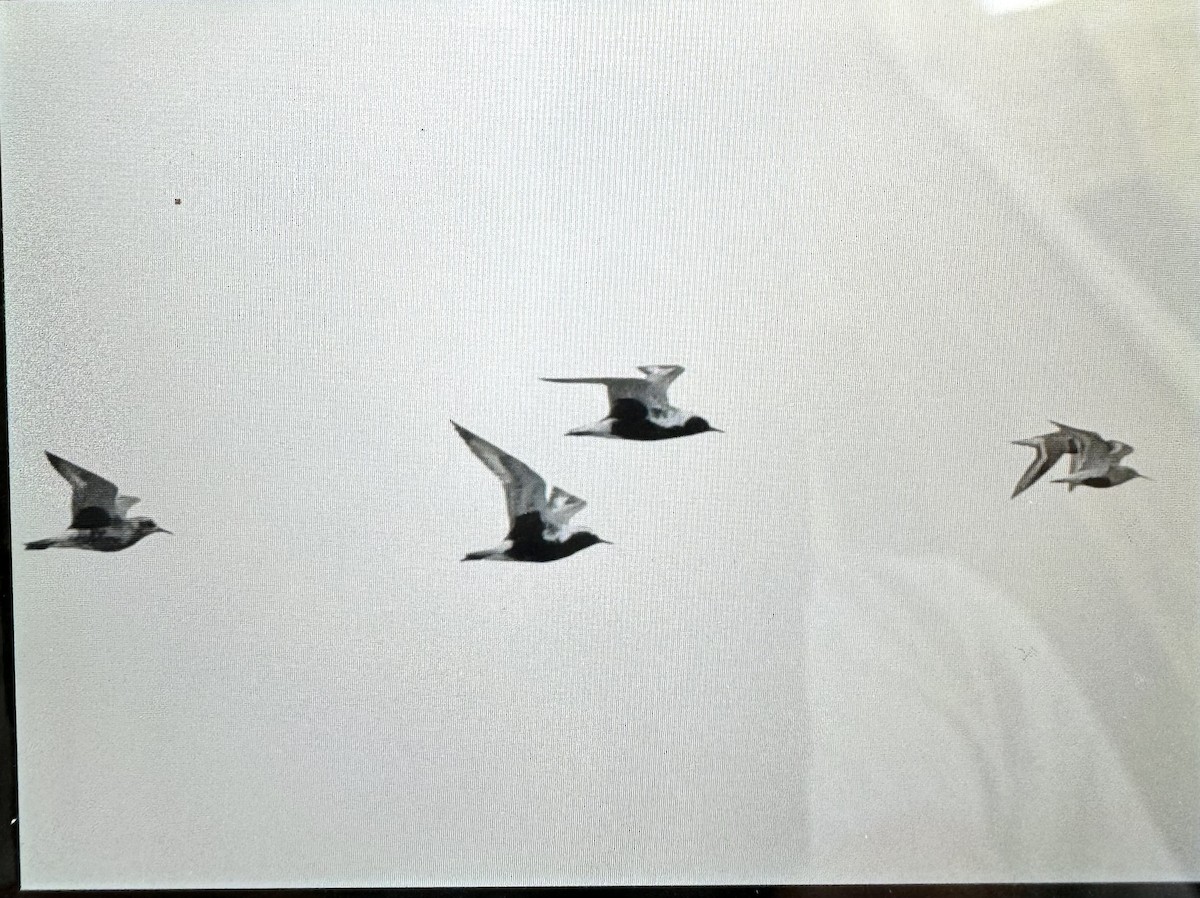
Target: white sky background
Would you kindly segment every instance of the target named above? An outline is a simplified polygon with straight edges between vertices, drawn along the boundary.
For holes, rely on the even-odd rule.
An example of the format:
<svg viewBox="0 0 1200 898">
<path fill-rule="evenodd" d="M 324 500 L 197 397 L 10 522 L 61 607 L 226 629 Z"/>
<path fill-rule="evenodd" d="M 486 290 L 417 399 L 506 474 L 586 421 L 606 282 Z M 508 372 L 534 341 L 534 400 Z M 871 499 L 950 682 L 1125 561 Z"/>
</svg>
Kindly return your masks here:
<svg viewBox="0 0 1200 898">
<path fill-rule="evenodd" d="M 41 455 L 46 448 L 110 477 L 175 537 L 153 537 L 121 554 L 14 552 L 22 855 L 26 886 L 336 885 L 1104 878 L 1197 876 L 1197 440 L 1194 383 L 1096 299 L 1096 283 L 1062 255 L 854 21 L 787 3 L 753 9 L 609 3 L 569 12 L 536 6 L 144 4 L 3 6 L 3 159 L 14 543 L 60 532 L 70 492 Z M 451 416 L 590 503 L 576 520 L 614 542 L 551 565 L 459 564 L 462 553 L 496 544 L 506 529 L 501 487 L 452 432 Z M 601 388 L 540 383 L 539 376 L 623 375 L 648 362 L 686 365 L 671 395 L 728 432 L 655 445 L 564 438 L 563 431 L 603 416 Z M 1131 464 L 1154 478 L 1107 491 L 1039 486 L 1009 501 L 1029 452 L 1007 441 L 1045 431 L 1049 416 L 1134 444 Z"/>
</svg>

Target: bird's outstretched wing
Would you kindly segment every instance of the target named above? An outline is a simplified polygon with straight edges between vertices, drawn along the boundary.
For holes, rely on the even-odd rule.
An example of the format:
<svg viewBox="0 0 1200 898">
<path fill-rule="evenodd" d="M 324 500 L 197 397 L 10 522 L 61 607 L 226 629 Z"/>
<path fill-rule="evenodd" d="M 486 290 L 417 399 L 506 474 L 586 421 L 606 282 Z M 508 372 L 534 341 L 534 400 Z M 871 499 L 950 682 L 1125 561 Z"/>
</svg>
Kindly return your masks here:
<svg viewBox="0 0 1200 898">
<path fill-rule="evenodd" d="M 546 495 L 547 486 L 543 478 L 521 461 L 452 421 L 453 426 L 476 457 L 502 481 L 504 487 L 510 527 L 524 514 L 535 512 L 544 517 L 547 506 Z"/>
<path fill-rule="evenodd" d="M 606 377 L 584 378 L 542 378 L 546 381 L 560 383 L 582 383 L 603 385 L 607 389 L 610 409 L 623 399 L 632 399 L 644 405 L 650 417 L 657 420 L 668 418 L 677 410 L 671 404 L 667 395 L 667 388 L 685 370 L 679 366 L 645 366 L 638 369 L 646 374 L 646 378 L 616 378 Z"/>
<path fill-rule="evenodd" d="M 586 506 L 586 502 L 558 487 L 553 487 L 543 517 L 547 525 L 554 530 L 560 532 L 565 529 L 570 519 Z"/>
<path fill-rule="evenodd" d="M 1067 434 L 1078 443 L 1078 451 L 1071 457 L 1068 475 L 1063 481 L 1068 483 L 1068 491 L 1073 490 L 1084 479 L 1073 476 L 1080 472 L 1089 471 L 1089 477 L 1102 476 L 1115 461 L 1108 443 L 1100 434 L 1052 421 L 1060 431 Z"/>
<path fill-rule="evenodd" d="M 1036 452 L 1035 458 L 1019 480 L 1012 494 L 1012 499 L 1029 488 L 1050 470 L 1058 461 L 1065 451 L 1061 446 L 1051 445 L 1051 441 L 1045 435 L 1028 439 L 1014 441 L 1014 444 L 1034 448 Z"/>
<path fill-rule="evenodd" d="M 115 507 L 118 515 L 122 517 L 126 516 L 132 506 L 140 502 L 140 498 L 129 496 L 118 496 L 115 501 Z"/>
<path fill-rule="evenodd" d="M 52 453 L 45 452 L 49 462 L 72 487 L 72 514 L 71 529 L 88 529 L 106 526 L 123 517 L 123 512 L 117 505 L 118 488 L 115 484 Z"/>
<path fill-rule="evenodd" d="M 1110 458 L 1115 463 L 1126 457 L 1134 451 L 1133 447 L 1120 441 L 1110 440 L 1108 443 L 1110 451 Z"/>
<path fill-rule="evenodd" d="M 622 399 L 634 399 L 650 408 L 668 404 L 664 391 L 655 388 L 654 384 L 643 378 L 598 378 L 542 378 L 546 381 L 558 383 L 587 384 L 596 384 L 606 386 L 610 405 Z"/>
<path fill-rule="evenodd" d="M 646 375 L 648 380 L 656 385 L 664 391 L 686 370 L 682 366 L 674 365 L 653 365 L 649 366 L 642 366 L 638 369 Z"/>
</svg>

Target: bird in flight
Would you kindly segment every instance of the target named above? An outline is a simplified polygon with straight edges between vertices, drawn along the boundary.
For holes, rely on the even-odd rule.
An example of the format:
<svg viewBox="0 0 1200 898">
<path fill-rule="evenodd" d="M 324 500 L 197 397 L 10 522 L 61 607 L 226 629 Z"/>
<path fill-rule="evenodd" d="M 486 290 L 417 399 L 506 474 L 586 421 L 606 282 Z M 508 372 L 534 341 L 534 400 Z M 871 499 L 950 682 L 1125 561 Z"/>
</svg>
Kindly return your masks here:
<svg viewBox="0 0 1200 898">
<path fill-rule="evenodd" d="M 1012 497 L 1016 497 L 1040 479 L 1065 455 L 1071 455 L 1068 476 L 1054 481 L 1068 484 L 1069 491 L 1079 484 L 1100 487 L 1110 487 L 1142 475 L 1117 463 L 1134 450 L 1130 445 L 1114 440 L 1107 440 L 1096 433 L 1050 421 L 1059 429 L 1055 432 L 1013 442 L 1017 445 L 1035 448 L 1036 456 L 1015 487 Z"/>
<path fill-rule="evenodd" d="M 667 389 L 685 370 L 680 366 L 657 365 L 639 367 L 645 378 L 542 378 L 547 382 L 597 384 L 607 387 L 610 410 L 606 417 L 594 425 L 570 430 L 567 435 L 588 436 L 644 441 L 662 440 L 709 432 L 721 432 L 702 417 L 691 415 L 673 406 L 667 397 Z"/>
<path fill-rule="evenodd" d="M 123 550 L 154 533 L 171 533 L 145 517 L 126 517 L 128 510 L 140 500 L 134 497 L 119 495 L 116 485 L 101 477 L 49 452 L 45 454 L 53 467 L 72 486 L 71 519 L 67 533 L 62 536 L 25 543 L 28 550 L 40 550 L 55 547 L 110 552 Z"/>
<path fill-rule="evenodd" d="M 504 542 L 496 548 L 468 553 L 462 560 L 480 560 L 546 562 L 563 559 L 592 545 L 609 542 L 586 530 L 571 528 L 569 520 L 586 505 L 585 501 L 557 487 L 553 488 L 548 499 L 546 481 L 524 463 L 452 421 L 453 425 L 468 447 L 487 468 L 500 479 L 504 487 L 510 528 Z"/>
<path fill-rule="evenodd" d="M 1080 485 L 1098 488 L 1109 488 L 1139 478 L 1151 480 L 1132 468 L 1120 464 L 1121 459 L 1133 452 L 1133 447 L 1119 441 L 1105 439 L 1097 433 L 1051 422 L 1068 434 L 1079 445 L 1079 450 L 1072 457 L 1068 476 L 1052 481 L 1058 483 L 1067 483 L 1069 491 Z"/>
</svg>

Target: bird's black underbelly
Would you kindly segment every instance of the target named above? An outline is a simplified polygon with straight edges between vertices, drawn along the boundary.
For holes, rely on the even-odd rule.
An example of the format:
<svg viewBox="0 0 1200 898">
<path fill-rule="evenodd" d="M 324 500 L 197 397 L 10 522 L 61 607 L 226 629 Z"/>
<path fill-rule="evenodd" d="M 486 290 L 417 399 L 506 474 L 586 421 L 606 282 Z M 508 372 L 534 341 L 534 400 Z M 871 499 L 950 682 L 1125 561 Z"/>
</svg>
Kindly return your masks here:
<svg viewBox="0 0 1200 898">
<path fill-rule="evenodd" d="M 117 552 L 129 547 L 141 540 L 141 534 L 115 531 L 103 529 L 99 529 L 86 534 L 85 545 L 92 550 L 102 552 Z"/>
<path fill-rule="evenodd" d="M 568 547 L 566 543 L 543 541 L 533 542 L 522 542 L 514 543 L 512 547 L 505 555 L 515 561 L 542 563 L 559 560 L 579 551 L 578 547 Z"/>
<path fill-rule="evenodd" d="M 690 431 L 682 426 L 664 427 L 653 422 L 650 418 L 649 408 L 637 399 L 623 398 L 612 403 L 608 417 L 612 422 L 610 431 L 612 435 L 624 439 L 640 441 L 655 441 L 675 438 L 689 435 Z"/>
<path fill-rule="evenodd" d="M 624 439 L 644 441 L 652 441 L 670 439 L 687 435 L 686 431 L 681 427 L 665 428 L 646 420 L 640 421 L 624 421 L 618 420 L 613 422 L 611 429 L 613 435 Z"/>
<path fill-rule="evenodd" d="M 544 537 L 545 523 L 539 513 L 534 510 L 520 515 L 514 520 L 506 538 L 514 543 L 522 544 L 543 541 Z"/>
<path fill-rule="evenodd" d="M 74 516 L 69 529 L 89 530 L 107 527 L 112 523 L 112 519 L 108 512 L 101 507 L 93 506 L 80 509 Z"/>
<path fill-rule="evenodd" d="M 504 554 L 514 561 L 537 562 L 547 562 L 561 559 L 576 553 L 591 544 L 582 539 L 582 534 L 575 533 L 565 541 L 546 540 L 544 534 L 546 525 L 538 512 L 528 512 L 517 517 L 513 523 L 507 538 L 512 542 L 512 547 Z"/>
</svg>

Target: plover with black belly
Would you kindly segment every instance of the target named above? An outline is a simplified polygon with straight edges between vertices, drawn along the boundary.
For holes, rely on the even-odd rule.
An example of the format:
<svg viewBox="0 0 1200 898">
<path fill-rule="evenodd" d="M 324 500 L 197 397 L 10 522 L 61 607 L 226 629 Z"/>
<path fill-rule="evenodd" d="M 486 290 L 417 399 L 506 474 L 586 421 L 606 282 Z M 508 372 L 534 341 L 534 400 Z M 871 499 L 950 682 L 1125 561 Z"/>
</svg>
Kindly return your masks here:
<svg viewBox="0 0 1200 898">
<path fill-rule="evenodd" d="M 1119 461 L 1134 451 L 1132 446 L 1116 440 L 1108 440 L 1097 433 L 1051 421 L 1062 431 L 1066 433 L 1079 445 L 1079 451 L 1072 456 L 1068 476 L 1054 481 L 1068 484 L 1068 492 L 1080 485 L 1105 487 L 1117 485 L 1142 476 L 1132 469 L 1119 465 Z M 1113 482 L 1099 483 L 1107 479 L 1107 473 L 1118 468 L 1122 470 Z M 1089 480 L 1098 482 L 1088 484 Z"/>
<path fill-rule="evenodd" d="M 67 533 L 62 536 L 25 543 L 28 550 L 41 550 L 55 547 L 110 552 L 123 550 L 154 533 L 170 533 L 146 517 L 126 518 L 127 511 L 140 500 L 130 496 L 121 496 L 115 484 L 47 451 L 47 459 L 58 472 L 72 486 L 71 521 Z"/>
<path fill-rule="evenodd" d="M 604 385 L 607 389 L 610 406 L 609 415 L 595 425 L 571 430 L 567 435 L 600 437 L 644 441 L 662 440 L 709 432 L 721 432 L 702 417 L 692 415 L 672 406 L 667 396 L 667 387 L 685 371 L 681 366 L 639 366 L 646 378 L 542 378 L 548 382 Z"/>
<path fill-rule="evenodd" d="M 1064 454 L 1070 455 L 1068 476 L 1052 482 L 1068 484 L 1069 491 L 1080 485 L 1108 487 L 1142 476 L 1132 469 L 1120 466 L 1118 462 L 1133 451 L 1133 447 L 1119 441 L 1106 439 L 1097 433 L 1051 421 L 1058 428 L 1057 432 L 1012 442 L 1017 445 L 1029 446 L 1036 450 L 1037 455 L 1018 483 L 1012 494 L 1014 498 L 1032 485 L 1053 467 Z M 1110 471 L 1115 471 L 1112 482 L 1106 482 Z"/>
<path fill-rule="evenodd" d="M 1134 451 L 1132 446 L 1116 440 L 1109 440 L 1096 433 L 1053 422 L 1079 444 L 1080 449 L 1072 458 L 1068 476 L 1052 481 L 1058 483 L 1067 483 L 1069 491 L 1080 485 L 1096 488 L 1110 488 L 1138 478 L 1152 480 L 1130 467 L 1121 465 L 1119 461 Z"/>
<path fill-rule="evenodd" d="M 470 449 L 504 485 L 510 528 L 504 542 L 497 548 L 468 553 L 462 560 L 479 560 L 547 562 L 565 558 L 595 544 L 608 542 L 588 530 L 570 528 L 568 521 L 586 505 L 585 501 L 555 486 L 547 499 L 547 485 L 544 479 L 522 462 L 452 421 L 454 427 Z"/>
</svg>

